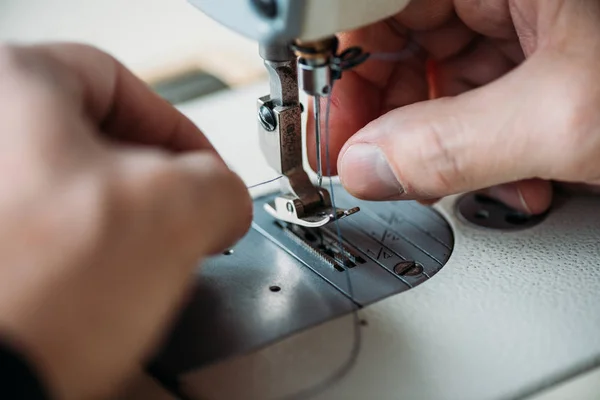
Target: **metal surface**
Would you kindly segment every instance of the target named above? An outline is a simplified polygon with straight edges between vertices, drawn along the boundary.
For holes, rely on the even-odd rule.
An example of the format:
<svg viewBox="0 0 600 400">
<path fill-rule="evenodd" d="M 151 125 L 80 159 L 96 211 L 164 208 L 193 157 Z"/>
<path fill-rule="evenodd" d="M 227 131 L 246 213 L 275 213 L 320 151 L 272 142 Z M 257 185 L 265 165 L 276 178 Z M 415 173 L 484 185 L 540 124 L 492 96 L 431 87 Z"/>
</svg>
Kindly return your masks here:
<svg viewBox="0 0 600 400">
<path fill-rule="evenodd" d="M 389 204 L 390 209 L 405 212 L 406 218 L 389 221 L 368 217 L 378 210 L 381 203 L 362 203 L 369 213 L 362 214 L 362 221 L 353 221 L 353 217 L 346 219 L 342 226 L 344 241 L 341 248 L 332 226 L 324 228 L 304 228 L 279 222 L 264 211 L 264 204 L 273 200 L 273 195 L 255 200 L 253 228 L 245 238 L 227 253 L 209 260 L 198 271 L 193 294 L 161 351 L 157 354 L 150 369 L 160 380 L 172 387 L 178 376 L 192 370 L 196 370 L 219 361 L 256 350 L 288 336 L 352 311 L 345 274 L 349 273 L 352 280 L 355 303 L 362 307 L 409 289 L 423 282 L 440 270 L 450 255 L 453 244 L 453 236 L 449 226 L 431 209 L 410 202 Z M 430 240 L 419 247 L 403 239 L 396 245 L 394 237 L 403 237 L 412 232 L 413 225 Z M 395 263 L 404 265 L 406 261 L 419 263 L 425 266 L 423 273 L 394 272 Z M 355 199 L 336 187 L 336 195 L 342 205 L 354 203 Z M 382 230 L 396 236 L 372 238 L 372 230 Z M 427 236 L 435 230 L 437 236 Z M 365 225 L 368 218 L 371 224 Z"/>
<path fill-rule="evenodd" d="M 253 228 L 236 247 L 231 255 L 223 255 L 210 260 L 199 269 L 192 296 L 162 349 L 156 357 L 151 369 L 161 380 L 169 380 L 186 371 L 208 365 L 221 360 L 259 348 L 309 326 L 319 323 L 351 311 L 351 304 L 341 293 L 316 275 L 300 261 L 284 251 Z"/>
<path fill-rule="evenodd" d="M 464 196 L 457 202 L 457 207 L 458 213 L 462 219 L 474 225 L 490 229 L 507 230 L 517 230 L 530 228 L 542 222 L 548 213 L 534 216 L 525 214 L 510 208 L 503 204 L 489 197 L 479 194 L 475 194 L 471 193 Z"/>
<path fill-rule="evenodd" d="M 288 45 L 269 44 L 261 46 L 261 55 L 277 54 L 277 61 L 265 59 L 265 65 L 269 73 L 270 95 L 258 99 L 259 141 L 262 152 L 270 166 L 279 174 L 283 175 L 281 195 L 268 206 L 268 211 L 277 219 L 306 226 L 322 226 L 332 221 L 334 217 L 343 218 L 358 211 L 354 206 L 349 210 L 333 208 L 327 190 L 314 186 L 304 168 L 302 153 L 302 107 L 299 102 L 299 95 L 296 57 L 290 50 Z M 283 56 L 288 58 L 282 61 Z"/>
<path fill-rule="evenodd" d="M 330 94 L 333 79 L 332 76 L 331 66 L 328 64 L 314 66 L 302 63 L 299 63 L 299 78 L 301 90 L 308 94 L 308 95 L 326 97 Z"/>
<path fill-rule="evenodd" d="M 265 131 L 270 132 L 275 130 L 277 126 L 277 122 L 275 114 L 271 108 L 263 105 L 259 107 L 259 121 Z"/>
<path fill-rule="evenodd" d="M 298 58 L 300 89 L 308 95 L 318 97 L 326 97 L 330 95 L 334 77 L 332 69 L 336 67 L 335 58 L 339 43 L 337 37 L 333 36 L 314 42 L 304 42 L 299 40 L 294 43 L 293 48 Z"/>
<path fill-rule="evenodd" d="M 306 227 L 320 227 L 330 223 L 337 219 L 338 220 L 354 214 L 360 211 L 360 207 L 356 207 L 345 209 L 335 208 L 329 205 L 322 205 L 311 212 L 305 212 L 303 203 L 298 199 L 296 199 L 291 196 L 282 195 L 277 197 L 272 201 L 265 204 L 264 208 L 270 215 L 278 220 Z M 329 198 L 327 197 L 326 204 L 330 204 Z M 322 196 L 329 196 L 323 191 Z"/>
<path fill-rule="evenodd" d="M 264 107 L 271 108 L 276 118 L 276 127 L 275 132 L 267 131 L 261 123 L 259 126 L 259 140 L 262 152 L 270 166 L 278 173 L 287 177 L 287 187 L 282 191 L 290 192 L 300 199 L 304 204 L 317 204 L 321 202 L 321 198 L 317 189 L 312 184 L 303 168 L 302 149 L 302 136 L 301 107 L 299 103 L 299 96 L 297 78 L 297 64 L 296 57 L 289 50 L 287 46 L 271 45 L 269 50 L 262 50 L 266 53 L 276 53 L 280 55 L 284 52 L 283 48 L 287 51 L 288 59 L 284 61 L 275 61 L 265 60 L 265 66 L 269 74 L 270 94 L 258 100 L 259 115 L 264 115 Z"/>
<path fill-rule="evenodd" d="M 322 146 L 321 137 L 321 97 L 317 95 L 313 99 L 313 111 L 315 131 L 315 137 L 317 173 L 317 186 L 322 187 L 323 173 Z"/>
</svg>

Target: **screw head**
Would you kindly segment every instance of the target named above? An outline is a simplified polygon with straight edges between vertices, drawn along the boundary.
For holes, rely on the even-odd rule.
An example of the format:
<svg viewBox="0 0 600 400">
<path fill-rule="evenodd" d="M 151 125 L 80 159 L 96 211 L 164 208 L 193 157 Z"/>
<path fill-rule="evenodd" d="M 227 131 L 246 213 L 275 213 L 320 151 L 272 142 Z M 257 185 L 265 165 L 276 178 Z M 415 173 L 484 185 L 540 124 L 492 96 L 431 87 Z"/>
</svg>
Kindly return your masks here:
<svg viewBox="0 0 600 400">
<path fill-rule="evenodd" d="M 293 214 L 294 210 L 294 207 L 292 203 L 290 202 L 289 201 L 286 205 L 286 207 L 287 211 L 291 214 Z"/>
<path fill-rule="evenodd" d="M 277 0 L 251 0 L 252 3 L 257 11 L 263 16 L 267 18 L 272 19 L 276 17 L 278 13 Z"/>
<path fill-rule="evenodd" d="M 401 276 L 417 276 L 423 273 L 423 266 L 411 260 L 408 260 L 399 262 L 394 268 L 394 272 Z"/>
<path fill-rule="evenodd" d="M 259 121 L 265 130 L 271 132 L 275 130 L 277 125 L 276 118 L 273 110 L 267 106 L 265 105 L 260 107 L 258 115 Z"/>
</svg>

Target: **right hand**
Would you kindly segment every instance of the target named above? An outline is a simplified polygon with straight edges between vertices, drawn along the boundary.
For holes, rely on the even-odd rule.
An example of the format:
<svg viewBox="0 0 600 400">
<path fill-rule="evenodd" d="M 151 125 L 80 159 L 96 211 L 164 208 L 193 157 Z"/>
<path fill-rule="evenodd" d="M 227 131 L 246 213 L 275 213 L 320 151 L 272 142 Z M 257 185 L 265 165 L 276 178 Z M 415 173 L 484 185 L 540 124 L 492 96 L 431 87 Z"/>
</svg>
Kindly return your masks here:
<svg viewBox="0 0 600 400">
<path fill-rule="evenodd" d="M 337 163 L 341 180 L 348 191 L 358 197 L 374 200 L 412 199 L 428 200 L 467 191 L 484 190 L 513 207 L 532 214 L 544 212 L 550 206 L 552 194 L 551 180 L 581 185 L 600 184 L 600 2 L 596 0 L 414 0 L 404 11 L 392 19 L 341 36 L 341 47 L 358 46 L 371 53 L 398 53 L 414 40 L 422 50 L 400 62 L 372 60 L 347 73 L 334 89 L 331 116 L 331 156 Z M 430 99 L 426 66 L 426 59 L 435 59 L 437 99 Z M 314 167 L 314 146 L 308 146 Z"/>
</svg>

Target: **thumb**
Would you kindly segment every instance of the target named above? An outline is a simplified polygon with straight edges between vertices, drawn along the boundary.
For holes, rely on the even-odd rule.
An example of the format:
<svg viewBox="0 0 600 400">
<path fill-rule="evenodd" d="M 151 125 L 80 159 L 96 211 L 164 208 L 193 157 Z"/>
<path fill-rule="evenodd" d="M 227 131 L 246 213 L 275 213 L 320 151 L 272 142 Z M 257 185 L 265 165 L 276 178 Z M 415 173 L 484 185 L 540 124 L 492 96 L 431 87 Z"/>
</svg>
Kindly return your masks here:
<svg viewBox="0 0 600 400">
<path fill-rule="evenodd" d="M 536 177 L 551 179 L 562 163 L 568 161 L 560 140 L 569 131 L 568 126 L 574 120 L 572 112 L 577 112 L 573 84 L 566 81 L 568 63 L 554 57 L 535 56 L 520 67 L 495 82 L 453 98 L 445 98 L 414 104 L 391 112 L 372 122 L 351 138 L 342 150 L 338 163 L 342 183 L 351 194 L 364 199 L 379 200 L 406 199 L 430 199 Z M 570 93 L 569 100 L 565 100 L 565 93 Z"/>
</svg>

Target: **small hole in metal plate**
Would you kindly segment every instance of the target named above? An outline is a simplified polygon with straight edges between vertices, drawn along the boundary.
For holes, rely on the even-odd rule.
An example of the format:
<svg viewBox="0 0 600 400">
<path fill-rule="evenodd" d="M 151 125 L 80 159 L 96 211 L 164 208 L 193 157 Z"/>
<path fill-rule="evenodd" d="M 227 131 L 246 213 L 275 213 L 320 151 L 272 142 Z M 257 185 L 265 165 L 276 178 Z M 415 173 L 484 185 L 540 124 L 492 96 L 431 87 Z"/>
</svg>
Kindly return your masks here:
<svg viewBox="0 0 600 400">
<path fill-rule="evenodd" d="M 274 285 L 275 286 L 270 286 L 269 289 L 271 292 L 277 292 L 281 291 L 281 287 Z"/>
</svg>

